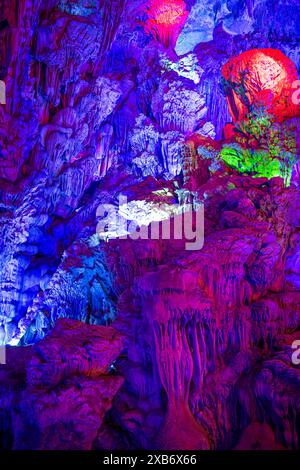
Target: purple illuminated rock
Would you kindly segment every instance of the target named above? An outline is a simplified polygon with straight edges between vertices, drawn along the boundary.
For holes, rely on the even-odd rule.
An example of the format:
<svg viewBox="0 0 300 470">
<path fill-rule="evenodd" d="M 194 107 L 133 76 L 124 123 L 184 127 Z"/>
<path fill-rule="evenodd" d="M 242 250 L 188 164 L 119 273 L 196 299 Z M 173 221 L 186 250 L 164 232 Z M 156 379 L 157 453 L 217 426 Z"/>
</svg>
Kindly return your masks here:
<svg viewBox="0 0 300 470">
<path fill-rule="evenodd" d="M 110 368 L 123 348 L 123 338 L 114 328 L 86 325 L 80 322 L 65 319 L 60 320 L 50 336 L 33 347 L 15 348 L 7 350 L 7 365 L 0 366 L 1 387 L 0 392 L 0 414 L 5 416 L 10 424 L 7 430 L 7 437 L 0 445 L 11 446 L 16 449 L 83 450 L 91 449 L 101 427 L 106 413 L 111 407 L 113 398 L 124 382 L 123 376 L 111 375 Z"/>
<path fill-rule="evenodd" d="M 155 2 L 150 28 L 147 22 L 147 0 L 44 0 L 3 1 L 0 10 L 0 79 L 6 84 L 6 105 L 0 105 L 0 343 L 9 344 L 7 366 L 0 366 L 0 448 L 17 449 L 229 449 L 259 448 L 299 448 L 299 368 L 291 361 L 291 343 L 298 339 L 300 310 L 299 161 L 293 168 L 291 187 L 284 187 L 281 178 L 263 179 L 237 173 L 220 162 L 220 150 L 231 142 L 233 130 L 221 74 L 222 67 L 243 52 L 255 49 L 277 49 L 294 62 L 293 79 L 299 66 L 299 0 L 273 2 L 265 0 Z M 118 240 L 118 223 L 100 240 L 96 232 L 104 205 L 117 208 L 120 193 L 129 197 L 128 220 L 146 223 L 155 218 L 173 214 L 175 209 L 204 204 L 204 245 L 201 251 L 187 251 L 184 239 Z M 299 122 L 294 118 L 286 122 L 295 129 L 294 138 L 274 140 L 269 152 L 289 158 L 285 146 L 288 140 L 299 158 Z M 168 27 L 177 2 L 188 14 L 174 49 L 179 30 Z M 236 91 L 242 92 L 243 71 L 226 77 L 234 78 Z M 253 106 L 265 101 L 255 99 L 260 84 L 254 79 Z M 156 24 L 155 14 L 163 13 L 162 22 Z M 268 99 L 269 91 L 259 97 Z"/>
<path fill-rule="evenodd" d="M 112 327 L 101 327 L 90 325 L 86 325 L 80 321 L 59 319 L 54 329 L 48 337 L 43 341 L 33 346 L 32 350 L 33 356 L 28 366 L 27 382 L 30 387 L 34 388 L 55 386 L 64 379 L 74 376 L 85 376 L 91 378 L 96 378 L 100 375 L 107 374 L 110 366 L 122 350 L 124 341 L 121 335 L 116 332 Z"/>
</svg>

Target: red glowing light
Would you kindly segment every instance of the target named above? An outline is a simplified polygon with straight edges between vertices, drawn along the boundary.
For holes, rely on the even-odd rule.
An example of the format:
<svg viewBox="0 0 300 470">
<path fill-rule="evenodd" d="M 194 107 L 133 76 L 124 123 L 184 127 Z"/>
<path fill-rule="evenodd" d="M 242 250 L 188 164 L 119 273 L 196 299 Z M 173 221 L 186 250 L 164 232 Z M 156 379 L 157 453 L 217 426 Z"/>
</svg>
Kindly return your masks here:
<svg viewBox="0 0 300 470">
<path fill-rule="evenodd" d="M 262 107 L 275 118 L 279 122 L 292 117 L 299 116 L 300 110 L 299 105 L 293 103 L 293 84 L 298 77 L 297 70 L 293 62 L 280 51 L 273 49 L 255 49 L 244 52 L 237 57 L 233 57 L 222 67 L 222 73 L 227 83 L 228 87 L 227 99 L 232 117 L 234 121 L 241 120 L 247 116 L 251 107 L 255 106 Z"/>
<path fill-rule="evenodd" d="M 186 15 L 185 4 L 182 0 L 169 0 L 161 4 L 155 1 L 153 2 L 148 11 L 149 17 L 153 19 L 157 24 L 170 25 L 174 25 L 182 22 L 183 17 Z"/>
<path fill-rule="evenodd" d="M 184 0 L 167 0 L 163 1 L 157 0 L 152 0 L 147 8 L 148 19 L 146 23 L 146 29 L 150 32 L 167 47 L 170 45 L 174 45 L 187 18 L 188 14 Z"/>
</svg>

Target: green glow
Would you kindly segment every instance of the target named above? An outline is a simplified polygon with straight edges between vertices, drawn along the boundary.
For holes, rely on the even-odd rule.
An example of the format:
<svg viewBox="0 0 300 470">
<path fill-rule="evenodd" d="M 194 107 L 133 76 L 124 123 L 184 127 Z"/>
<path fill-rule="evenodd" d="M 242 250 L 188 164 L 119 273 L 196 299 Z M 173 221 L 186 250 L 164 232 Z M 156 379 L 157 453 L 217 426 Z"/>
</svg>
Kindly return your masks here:
<svg viewBox="0 0 300 470">
<path fill-rule="evenodd" d="M 227 166 L 240 172 L 251 175 L 254 177 L 264 177 L 270 179 L 276 177 L 280 177 L 284 179 L 286 186 L 289 186 L 291 175 L 291 167 L 288 167 L 286 163 L 281 161 L 278 159 L 271 156 L 270 153 L 263 150 L 242 149 L 238 144 L 232 144 L 229 146 L 225 145 L 221 151 L 221 158 Z"/>
<path fill-rule="evenodd" d="M 262 177 L 270 179 L 276 177 L 282 177 L 286 186 L 290 186 L 292 169 L 297 160 L 297 155 L 296 134 L 297 130 L 293 123 L 286 122 L 282 123 L 274 122 L 274 117 L 270 114 L 262 107 L 258 108 L 253 108 L 249 115 L 235 124 L 235 143 L 224 145 L 221 151 L 221 158 L 226 165 L 242 173 L 250 175 L 254 177 Z"/>
</svg>

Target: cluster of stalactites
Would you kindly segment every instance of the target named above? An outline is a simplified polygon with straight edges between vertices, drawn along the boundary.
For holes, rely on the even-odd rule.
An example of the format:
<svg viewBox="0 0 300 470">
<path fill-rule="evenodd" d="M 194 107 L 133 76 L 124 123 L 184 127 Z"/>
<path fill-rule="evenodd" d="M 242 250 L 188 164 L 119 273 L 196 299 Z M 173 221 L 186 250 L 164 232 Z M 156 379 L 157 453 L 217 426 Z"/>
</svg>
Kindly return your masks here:
<svg viewBox="0 0 300 470">
<path fill-rule="evenodd" d="M 176 42 L 188 16 L 188 12 L 186 9 L 186 3 L 182 0 L 151 0 L 147 6 L 147 12 L 148 18 L 145 25 L 146 31 L 150 33 L 166 47 L 175 47 Z"/>
</svg>

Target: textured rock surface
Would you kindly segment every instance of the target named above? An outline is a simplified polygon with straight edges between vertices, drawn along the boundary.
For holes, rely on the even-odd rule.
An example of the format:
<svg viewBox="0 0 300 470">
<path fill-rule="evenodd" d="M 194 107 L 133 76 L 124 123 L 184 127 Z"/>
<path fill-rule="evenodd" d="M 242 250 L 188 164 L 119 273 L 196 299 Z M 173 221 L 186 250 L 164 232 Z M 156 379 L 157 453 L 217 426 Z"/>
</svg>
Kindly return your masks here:
<svg viewBox="0 0 300 470">
<path fill-rule="evenodd" d="M 113 362 L 120 352 L 122 348 L 122 338 L 110 327 L 100 328 L 96 326 L 89 326 L 77 321 L 64 320 L 60 319 L 57 323 L 50 336 L 46 338 L 43 342 L 36 344 L 33 349 L 34 353 L 33 359 L 28 366 L 28 384 L 34 388 L 40 386 L 52 387 L 65 379 L 74 375 L 84 375 L 91 378 L 95 378 L 103 374 L 107 373 L 108 366 Z"/>
<path fill-rule="evenodd" d="M 299 447 L 297 425 L 299 401 L 296 392 L 300 370 L 291 363 L 293 338 L 288 333 L 298 327 L 300 315 L 295 289 L 288 280 L 287 247 L 295 222 L 288 218 L 285 203 L 297 195 L 297 190 L 293 188 L 281 191 L 279 182 L 268 183 L 245 177 L 225 176 L 211 180 L 200 188 L 199 195 L 206 195 L 206 233 L 204 247 L 200 252 L 187 252 L 182 249 L 181 241 L 169 241 L 158 245 L 153 241 L 121 242 L 112 242 L 113 260 L 118 259 L 118 285 L 127 287 L 120 297 L 116 327 L 131 333 L 132 337 L 128 351 L 128 363 L 120 363 L 120 371 L 131 379 L 127 391 L 123 388 L 119 393 L 114 419 L 131 433 L 133 425 L 137 439 L 132 445 L 151 447 L 156 441 L 170 449 L 179 445 L 196 448 L 216 448 L 231 447 L 237 444 L 240 431 L 255 422 L 268 423 L 276 433 L 273 447 L 272 434 L 261 447 L 276 448 L 281 445 L 292 448 Z M 134 417 L 130 423 L 124 418 L 121 403 L 123 399 L 127 405 L 139 409 L 143 401 L 143 412 L 137 423 Z M 273 387 L 282 406 L 290 407 L 283 422 L 273 407 Z M 159 417 L 153 404 L 161 401 L 159 388 L 165 391 L 167 404 L 164 417 Z M 197 441 L 197 427 L 190 436 L 195 418 L 203 442 Z M 192 410 L 193 421 L 184 410 Z M 146 425 L 150 422 L 156 423 L 152 429 Z M 269 385 L 262 385 L 267 375 Z M 243 437 L 239 446 L 246 445 Z"/>
<path fill-rule="evenodd" d="M 268 112 L 276 117 L 276 120 L 284 120 L 299 115 L 299 106 L 293 103 L 293 86 L 298 77 L 297 70 L 293 62 L 287 59 L 287 57 L 278 50 L 266 49 L 258 49 L 245 52 L 227 62 L 222 71 L 228 87 L 233 89 L 228 94 L 228 100 L 231 113 L 233 120 L 240 120 L 246 116 L 254 105 L 259 106 L 263 106 Z"/>
<path fill-rule="evenodd" d="M 295 449 L 300 447 L 299 365 L 292 361 L 294 341 L 300 340 L 300 264 L 299 207 L 300 145 L 299 92 L 294 86 L 300 71 L 299 24 L 300 0 L 203 1 L 199 0 L 22 0 L 1 0 L 0 5 L 0 79 L 6 87 L 6 104 L 0 106 L 0 345 L 7 344 L 8 365 L 0 365 L 0 447 L 7 449 L 255 449 Z M 171 228 L 181 210 L 200 213 L 204 207 L 205 237 L 201 251 L 186 250 L 186 240 L 175 236 L 138 239 L 137 226 L 172 218 Z M 120 196 L 128 199 L 121 207 L 127 226 L 120 225 L 113 209 L 119 209 Z M 137 240 L 117 238 L 130 232 Z"/>
<path fill-rule="evenodd" d="M 124 380 L 121 376 L 109 375 L 111 365 L 123 349 L 123 338 L 111 327 L 90 326 L 74 320 L 59 320 L 51 335 L 35 346 L 18 349 L 9 349 L 7 353 L 7 366 L 1 366 L 1 448 L 65 450 L 71 449 L 86 450 L 91 449 L 103 421 L 105 414 L 110 408 L 114 397 Z"/>
</svg>

